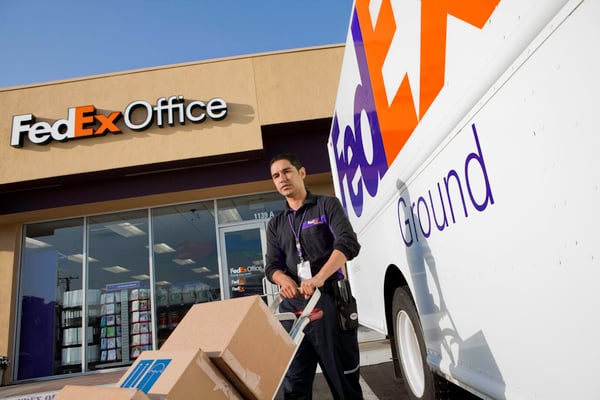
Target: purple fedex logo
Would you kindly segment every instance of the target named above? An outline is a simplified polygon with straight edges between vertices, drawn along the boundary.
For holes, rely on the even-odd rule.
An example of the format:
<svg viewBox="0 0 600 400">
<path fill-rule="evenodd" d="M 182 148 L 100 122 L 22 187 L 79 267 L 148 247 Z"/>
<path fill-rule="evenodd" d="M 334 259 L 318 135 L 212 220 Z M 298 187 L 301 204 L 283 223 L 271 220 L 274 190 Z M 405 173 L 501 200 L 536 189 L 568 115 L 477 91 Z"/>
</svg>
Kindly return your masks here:
<svg viewBox="0 0 600 400">
<path fill-rule="evenodd" d="M 356 12 L 352 15 L 351 32 L 355 49 L 360 78 L 360 82 L 356 87 L 354 94 L 353 127 L 347 125 L 341 133 L 337 112 L 334 116 L 331 134 L 331 138 L 334 145 L 338 143 L 342 133 L 343 139 L 341 152 L 334 150 L 339 182 L 340 194 L 343 207 L 349 209 L 345 199 L 349 198 L 355 214 L 360 217 L 363 210 L 363 194 L 365 189 L 370 196 L 375 196 L 378 190 L 379 182 L 388 169 L 388 165 L 375 105 L 361 32 Z M 366 157 L 363 132 L 370 134 L 370 141 L 368 145 L 372 150 L 372 157 Z M 348 181 L 348 193 L 345 193 L 344 180 Z M 350 183 L 361 174 L 354 186 Z M 368 123 L 363 125 L 363 121 Z"/>
<path fill-rule="evenodd" d="M 359 218 L 364 214 L 365 196 L 376 197 L 380 183 L 397 153 L 386 152 L 386 142 L 382 134 L 383 129 L 379 118 L 362 34 L 356 12 L 352 16 L 350 31 L 356 59 L 356 85 L 352 94 L 352 118 L 347 125 L 343 126 L 337 109 L 333 119 L 331 137 L 333 160 L 337 169 L 339 197 L 345 209 L 350 210 Z M 410 247 L 422 237 L 428 238 L 434 231 L 441 231 L 453 224 L 457 223 L 462 214 L 466 220 L 473 211 L 482 212 L 495 202 L 484 157 L 483 147 L 478 136 L 477 128 L 474 123 L 471 127 L 472 139 L 470 149 L 465 151 L 464 165 L 460 168 L 449 168 L 436 184 L 424 193 L 411 193 L 412 201 L 405 185 L 399 182 L 399 197 L 397 207 L 399 225 L 402 230 L 402 236 L 405 246 Z"/>
<path fill-rule="evenodd" d="M 449 17 L 476 29 L 482 29 L 501 0 L 401 1 L 384 0 L 380 1 L 356 0 L 350 27 L 347 50 L 354 49 L 355 65 L 348 51 L 343 73 L 350 71 L 351 79 L 343 81 L 356 81 L 353 93 L 345 93 L 341 99 L 354 100 L 342 110 L 349 113 L 340 117 L 337 109 L 334 116 L 331 135 L 333 143 L 341 193 L 344 204 L 349 199 L 354 212 L 359 218 L 363 212 L 365 192 L 373 198 L 378 191 L 379 183 L 414 131 L 444 88 L 446 80 L 446 43 Z"/>
</svg>

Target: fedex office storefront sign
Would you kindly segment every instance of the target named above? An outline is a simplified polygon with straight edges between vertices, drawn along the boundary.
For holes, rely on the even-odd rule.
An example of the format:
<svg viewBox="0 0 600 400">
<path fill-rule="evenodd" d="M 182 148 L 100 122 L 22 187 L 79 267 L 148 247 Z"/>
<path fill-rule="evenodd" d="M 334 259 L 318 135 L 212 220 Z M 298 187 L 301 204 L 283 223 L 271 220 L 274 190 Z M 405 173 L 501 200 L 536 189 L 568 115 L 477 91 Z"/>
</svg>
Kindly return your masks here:
<svg viewBox="0 0 600 400">
<path fill-rule="evenodd" d="M 136 100 L 129 104 L 123 112 L 117 111 L 108 114 L 98 113 L 94 105 L 89 105 L 69 108 L 67 112 L 67 118 L 58 120 L 52 123 L 44 121 L 36 122 L 36 117 L 32 114 L 13 115 L 11 138 L 11 146 L 18 148 L 23 147 L 25 137 L 33 144 L 44 145 L 54 140 L 62 142 L 74 139 L 106 135 L 108 133 L 123 133 L 119 123 L 122 119 L 125 126 L 133 131 L 142 131 L 154 125 L 162 128 L 166 122 L 170 126 L 174 126 L 176 122 L 183 125 L 188 121 L 194 123 L 204 122 L 207 118 L 217 121 L 225 118 L 228 111 L 226 102 L 220 98 L 214 98 L 206 102 L 197 100 L 186 103 L 183 96 L 160 97 L 154 105 L 142 100 Z"/>
</svg>

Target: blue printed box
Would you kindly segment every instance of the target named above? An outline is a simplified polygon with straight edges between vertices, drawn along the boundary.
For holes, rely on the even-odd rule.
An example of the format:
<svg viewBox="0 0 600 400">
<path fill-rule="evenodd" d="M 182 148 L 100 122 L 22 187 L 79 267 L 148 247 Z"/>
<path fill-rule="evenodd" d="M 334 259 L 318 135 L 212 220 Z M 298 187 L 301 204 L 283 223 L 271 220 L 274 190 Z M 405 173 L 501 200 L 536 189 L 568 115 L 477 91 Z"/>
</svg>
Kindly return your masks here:
<svg viewBox="0 0 600 400">
<path fill-rule="evenodd" d="M 118 382 L 117 386 L 121 388 L 135 388 L 146 394 L 151 399 L 184 400 L 217 400 L 226 399 L 241 400 L 242 398 L 234 388 L 201 350 L 159 350 L 157 351 L 144 351 Z"/>
</svg>

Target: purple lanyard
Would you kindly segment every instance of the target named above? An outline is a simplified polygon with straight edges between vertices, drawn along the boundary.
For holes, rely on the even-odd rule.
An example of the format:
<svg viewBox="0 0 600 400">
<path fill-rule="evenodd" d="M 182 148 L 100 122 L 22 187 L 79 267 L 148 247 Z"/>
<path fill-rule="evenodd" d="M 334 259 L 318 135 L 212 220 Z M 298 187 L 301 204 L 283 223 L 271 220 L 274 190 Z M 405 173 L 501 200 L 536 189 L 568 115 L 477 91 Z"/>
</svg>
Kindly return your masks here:
<svg viewBox="0 0 600 400">
<path fill-rule="evenodd" d="M 297 233 L 296 231 L 293 224 L 292 219 L 290 214 L 288 214 L 288 221 L 292 232 L 295 238 L 296 243 L 296 247 L 298 254 L 301 263 L 304 262 L 300 241 L 300 234 L 302 227 L 303 222 L 307 211 L 307 209 L 305 209 L 300 222 L 299 227 Z M 294 214 L 295 216 L 295 211 Z"/>
</svg>

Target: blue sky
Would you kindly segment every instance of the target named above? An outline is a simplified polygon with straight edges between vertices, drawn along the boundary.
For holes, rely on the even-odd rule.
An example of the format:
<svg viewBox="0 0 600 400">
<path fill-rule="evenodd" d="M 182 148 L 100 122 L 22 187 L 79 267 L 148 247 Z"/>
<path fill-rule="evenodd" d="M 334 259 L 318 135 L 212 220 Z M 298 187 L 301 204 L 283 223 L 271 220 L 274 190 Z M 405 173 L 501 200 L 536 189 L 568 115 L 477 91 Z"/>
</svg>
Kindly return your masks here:
<svg viewBox="0 0 600 400">
<path fill-rule="evenodd" d="M 70 0 L 0 0 L 0 88 L 187 62 L 264 52 L 341 43 L 345 42 L 353 0 L 108 0 L 100 1 Z"/>
</svg>

